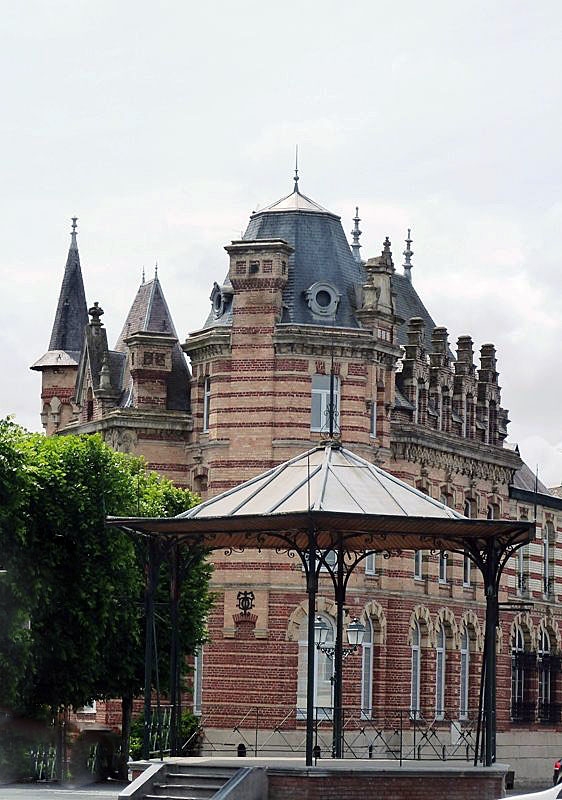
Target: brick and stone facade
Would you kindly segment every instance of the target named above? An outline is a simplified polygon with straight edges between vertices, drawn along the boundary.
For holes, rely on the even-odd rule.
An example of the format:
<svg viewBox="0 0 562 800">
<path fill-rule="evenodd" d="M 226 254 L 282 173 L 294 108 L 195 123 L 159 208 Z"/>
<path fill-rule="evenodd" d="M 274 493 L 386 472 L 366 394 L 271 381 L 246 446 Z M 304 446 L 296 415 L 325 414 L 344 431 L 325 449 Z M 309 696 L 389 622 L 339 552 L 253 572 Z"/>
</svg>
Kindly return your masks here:
<svg viewBox="0 0 562 800">
<path fill-rule="evenodd" d="M 504 761 L 520 755 L 522 734 L 543 760 L 540 770 L 559 754 L 551 744 L 561 727 L 562 688 L 559 598 L 562 594 L 562 502 L 532 477 L 515 449 L 506 444 L 508 412 L 503 408 L 494 345 L 482 343 L 477 359 L 471 336 L 460 336 L 453 352 L 446 328 L 436 326 L 412 285 L 409 237 L 405 273 L 396 271 L 388 238 L 379 256 L 360 262 L 357 245 L 351 251 L 338 218 L 295 190 L 290 196 L 252 215 L 245 237 L 226 246 L 228 261 L 225 282 L 213 285 L 209 318 L 181 346 L 192 366 L 188 369 L 157 277 L 140 287 L 115 350 L 109 350 L 98 306 L 93 306 L 78 349 L 61 368 L 50 352 L 33 367 L 42 371 L 43 414 L 47 433 L 100 432 L 112 447 L 144 455 L 151 467 L 209 498 L 312 447 L 326 431 L 331 381 L 336 410 L 333 420 L 345 447 L 468 516 L 537 520 L 537 539 L 507 565 L 500 602 L 528 600 L 534 604 L 530 611 L 502 610 L 498 641 L 498 758 Z M 461 556 L 426 552 L 389 557 L 379 552 L 357 569 L 348 588 L 347 621 L 357 615 L 368 625 L 370 641 L 345 661 L 344 706 L 369 726 L 400 711 L 410 732 L 414 650 L 419 672 L 418 710 L 445 733 L 453 722 L 466 732 L 477 706 L 484 619 L 482 580 Z M 296 743 L 302 736 L 303 643 L 307 624 L 304 576 L 300 563 L 284 554 L 250 552 L 213 556 L 216 602 L 209 623 L 209 640 L 199 661 L 197 703 L 210 730 L 232 730 L 254 707 L 268 731 L 282 724 L 285 738 Z M 331 579 L 321 576 L 318 611 L 329 621 L 335 617 Z M 247 616 L 236 605 L 239 590 L 254 593 L 254 607 Z M 535 763 L 530 759 L 518 768 L 530 774 Z"/>
</svg>

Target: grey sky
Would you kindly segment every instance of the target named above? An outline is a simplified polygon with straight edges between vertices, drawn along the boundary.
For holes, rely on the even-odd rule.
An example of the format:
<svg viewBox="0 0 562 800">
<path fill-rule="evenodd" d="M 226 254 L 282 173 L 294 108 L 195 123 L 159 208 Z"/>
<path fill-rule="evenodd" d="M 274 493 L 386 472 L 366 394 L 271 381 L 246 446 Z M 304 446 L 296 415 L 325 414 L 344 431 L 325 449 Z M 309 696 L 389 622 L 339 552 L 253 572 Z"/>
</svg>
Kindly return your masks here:
<svg viewBox="0 0 562 800">
<path fill-rule="evenodd" d="M 222 247 L 245 228 L 250 212 L 290 191 L 295 142 L 299 144 L 302 191 L 341 216 L 349 233 L 356 203 L 360 208 L 363 258 L 377 254 L 385 235 L 391 236 L 396 263 L 401 264 L 407 226 L 413 228 L 414 283 L 437 323 L 448 326 L 453 344 L 459 334 L 472 334 L 477 347 L 490 340 L 497 345 L 503 404 L 511 411 L 510 439 L 519 443 L 524 458 L 549 486 L 562 481 L 561 369 L 562 315 L 560 254 L 562 90 L 562 9 L 558 0 L 497 2 L 335 2 L 331 0 L 239 2 L 30 0 L 5 6 L 0 33 L 3 109 L 0 124 L 3 240 L 0 259 L 3 293 L 0 414 L 15 413 L 20 424 L 39 429 L 39 376 L 27 369 L 47 348 L 69 240 L 70 216 L 79 216 L 79 245 L 88 301 L 100 300 L 111 343 L 115 339 L 139 283 L 143 264 L 150 275 L 155 261 L 181 340 L 205 320 L 212 280 L 222 281 L 228 264 Z"/>
</svg>

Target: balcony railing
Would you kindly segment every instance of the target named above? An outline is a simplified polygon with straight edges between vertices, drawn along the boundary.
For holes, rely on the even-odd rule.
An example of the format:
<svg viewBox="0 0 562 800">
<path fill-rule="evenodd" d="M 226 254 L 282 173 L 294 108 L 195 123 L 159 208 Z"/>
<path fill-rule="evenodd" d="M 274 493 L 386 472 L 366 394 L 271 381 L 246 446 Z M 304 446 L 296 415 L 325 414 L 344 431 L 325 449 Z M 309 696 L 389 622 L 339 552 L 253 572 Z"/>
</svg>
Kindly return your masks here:
<svg viewBox="0 0 562 800">
<path fill-rule="evenodd" d="M 539 703 L 538 710 L 538 719 L 541 724 L 558 724 L 561 720 L 562 705 L 555 703 Z"/>
<path fill-rule="evenodd" d="M 514 723 L 531 723 L 535 721 L 536 715 L 536 703 L 532 702 L 512 702 L 511 711 L 511 718 Z"/>
</svg>

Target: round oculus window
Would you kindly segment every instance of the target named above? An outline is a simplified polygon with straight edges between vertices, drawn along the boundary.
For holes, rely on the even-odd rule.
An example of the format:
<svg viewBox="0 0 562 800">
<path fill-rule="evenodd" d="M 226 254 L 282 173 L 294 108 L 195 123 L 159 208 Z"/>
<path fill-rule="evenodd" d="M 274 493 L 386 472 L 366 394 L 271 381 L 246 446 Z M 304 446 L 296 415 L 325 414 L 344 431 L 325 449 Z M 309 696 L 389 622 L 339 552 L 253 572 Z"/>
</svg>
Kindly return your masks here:
<svg viewBox="0 0 562 800">
<path fill-rule="evenodd" d="M 313 315 L 324 316 L 335 316 L 341 296 L 331 284 L 321 282 L 317 282 L 310 287 L 306 292 L 307 303 Z"/>
</svg>

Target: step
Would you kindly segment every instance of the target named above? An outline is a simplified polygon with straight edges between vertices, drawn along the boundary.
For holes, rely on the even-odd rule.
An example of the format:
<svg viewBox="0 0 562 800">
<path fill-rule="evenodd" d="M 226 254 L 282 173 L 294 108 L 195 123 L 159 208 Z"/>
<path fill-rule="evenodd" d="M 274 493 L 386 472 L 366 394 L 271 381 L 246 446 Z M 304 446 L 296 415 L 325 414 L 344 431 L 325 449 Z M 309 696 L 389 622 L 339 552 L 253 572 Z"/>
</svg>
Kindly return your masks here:
<svg viewBox="0 0 562 800">
<path fill-rule="evenodd" d="M 182 778 L 186 776 L 209 777 L 216 777 L 229 779 L 242 767 L 220 767 L 192 765 L 175 765 L 169 765 L 167 774 L 169 778 Z"/>
</svg>

